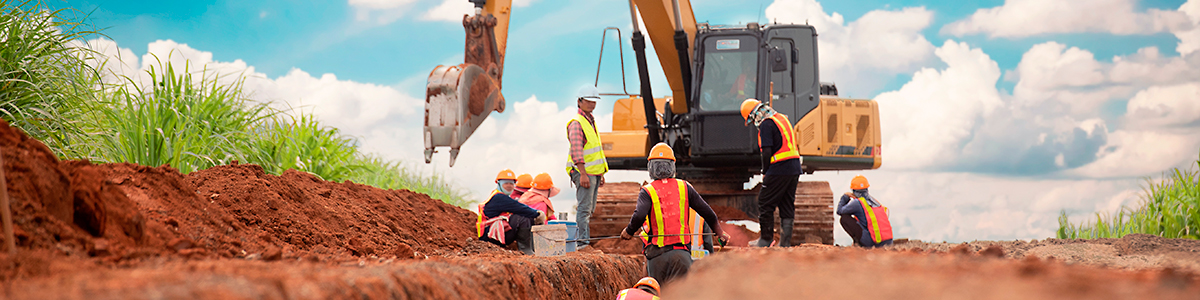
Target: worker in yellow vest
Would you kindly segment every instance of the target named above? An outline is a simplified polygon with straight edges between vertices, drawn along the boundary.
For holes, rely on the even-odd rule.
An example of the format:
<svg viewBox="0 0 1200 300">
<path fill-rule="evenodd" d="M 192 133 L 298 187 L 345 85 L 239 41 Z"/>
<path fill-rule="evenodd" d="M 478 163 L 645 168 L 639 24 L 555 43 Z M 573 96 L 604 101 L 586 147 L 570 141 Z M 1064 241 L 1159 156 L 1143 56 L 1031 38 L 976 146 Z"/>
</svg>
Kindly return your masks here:
<svg viewBox="0 0 1200 300">
<path fill-rule="evenodd" d="M 689 208 L 695 211 L 710 227 L 718 236 L 728 240 L 728 235 L 721 229 L 716 214 L 692 186 L 684 180 L 675 179 L 675 157 L 671 148 L 666 143 L 659 143 L 652 148 L 648 156 L 648 170 L 652 181 L 640 190 L 636 209 L 628 225 L 621 233 L 621 238 L 630 240 L 640 227 L 646 232 L 646 238 L 643 253 L 647 259 L 646 266 L 648 275 L 666 285 L 674 279 L 686 275 L 692 262 L 691 250 L 688 246 L 696 233 L 691 229 Z"/>
<path fill-rule="evenodd" d="M 890 224 L 887 207 L 883 206 L 879 201 L 868 193 L 869 183 L 864 176 L 858 175 L 852 179 L 850 187 L 852 191 L 843 195 L 837 207 L 837 213 L 840 217 L 840 223 L 843 228 L 852 238 L 855 245 L 870 248 L 893 244 L 892 228 Z"/>
<path fill-rule="evenodd" d="M 774 237 L 774 212 L 778 207 L 780 220 L 780 240 L 777 246 L 790 247 L 795 213 L 794 205 L 796 188 L 802 169 L 794 131 L 792 124 L 785 114 L 776 112 L 769 106 L 754 99 L 747 99 L 742 103 L 741 113 L 748 125 L 752 123 L 758 128 L 758 141 L 761 153 L 763 178 L 758 198 L 759 210 L 760 239 L 750 246 L 766 247 L 771 245 Z"/>
<path fill-rule="evenodd" d="M 496 178 L 497 189 L 491 192 L 487 200 L 478 205 L 476 226 L 478 239 L 502 246 L 506 246 L 516 242 L 519 250 L 526 254 L 533 254 L 531 226 L 535 225 L 544 224 L 546 219 L 545 214 L 513 199 L 509 196 L 515 187 L 516 177 L 512 170 L 506 169 L 499 172 Z"/>
<path fill-rule="evenodd" d="M 604 174 L 608 171 L 608 167 L 600 138 L 596 129 L 595 120 L 592 114 L 600 98 L 598 91 L 594 86 L 587 86 L 580 90 L 577 102 L 579 108 L 577 114 L 567 125 L 567 130 L 570 147 L 566 169 L 573 183 L 578 187 L 576 191 L 577 205 L 576 221 L 577 225 L 577 249 L 581 249 L 590 244 L 589 221 L 595 207 L 598 188 L 605 183 Z"/>
<path fill-rule="evenodd" d="M 616 300 L 656 300 L 661 299 L 657 296 L 660 292 L 659 284 L 653 277 L 644 277 L 637 282 L 634 287 L 620 291 Z"/>
</svg>

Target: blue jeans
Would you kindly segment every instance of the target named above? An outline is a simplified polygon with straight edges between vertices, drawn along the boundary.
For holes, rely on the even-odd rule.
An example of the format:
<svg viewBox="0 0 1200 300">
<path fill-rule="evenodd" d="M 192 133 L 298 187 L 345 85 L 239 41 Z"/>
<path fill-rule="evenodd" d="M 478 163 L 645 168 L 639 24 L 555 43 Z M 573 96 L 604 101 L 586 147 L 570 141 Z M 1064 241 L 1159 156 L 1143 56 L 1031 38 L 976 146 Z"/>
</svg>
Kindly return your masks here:
<svg viewBox="0 0 1200 300">
<path fill-rule="evenodd" d="M 590 218 L 595 208 L 600 179 L 600 175 L 589 175 L 590 187 L 585 189 L 579 186 L 581 176 L 580 172 L 570 171 L 571 180 L 577 188 L 576 191 L 576 197 L 578 202 L 576 219 L 577 225 L 577 230 L 576 239 L 586 239 L 590 238 L 589 227 Z M 576 241 L 577 247 L 588 245 L 591 241 Z"/>
</svg>

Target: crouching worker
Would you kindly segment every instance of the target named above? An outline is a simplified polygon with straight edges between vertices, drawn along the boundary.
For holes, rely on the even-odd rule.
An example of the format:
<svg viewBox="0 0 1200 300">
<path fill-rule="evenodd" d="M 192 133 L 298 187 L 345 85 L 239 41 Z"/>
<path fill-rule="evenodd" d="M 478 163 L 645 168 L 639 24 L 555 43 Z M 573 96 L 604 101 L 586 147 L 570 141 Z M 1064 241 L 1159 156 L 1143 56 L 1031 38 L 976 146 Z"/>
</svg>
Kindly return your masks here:
<svg viewBox="0 0 1200 300">
<path fill-rule="evenodd" d="M 551 177 L 546 173 L 542 173 L 533 178 L 529 189 L 519 198 L 519 202 L 537 210 L 543 213 L 547 216 L 547 220 L 555 220 L 553 204 L 549 198 L 556 196 L 561 190 L 554 187 Z"/>
<path fill-rule="evenodd" d="M 639 193 L 636 210 L 629 224 L 621 233 L 622 239 L 631 239 L 638 229 L 644 227 L 646 234 L 643 241 L 645 244 L 643 252 L 647 260 L 646 267 L 649 275 L 663 284 L 669 284 L 671 280 L 686 275 L 692 262 L 691 253 L 688 247 L 693 237 L 691 214 L 688 209 L 693 209 L 718 236 L 728 240 L 728 236 L 720 228 L 716 214 L 692 186 L 684 180 L 675 179 L 675 158 L 672 150 L 666 143 L 660 143 L 652 148 L 648 158 L 648 170 L 653 181 L 642 187 Z"/>
<path fill-rule="evenodd" d="M 511 170 L 505 169 L 498 174 L 496 180 L 497 188 L 486 201 L 478 206 L 478 217 L 476 226 L 478 239 L 502 246 L 507 246 L 515 241 L 519 250 L 526 254 L 533 254 L 531 226 L 545 223 L 545 215 L 540 212 L 513 199 L 509 195 L 514 189 L 516 178 Z"/>
<path fill-rule="evenodd" d="M 853 178 L 851 182 L 851 191 L 843 195 L 837 207 L 837 213 L 840 217 L 840 223 L 843 228 L 852 238 L 855 244 L 863 247 L 870 248 L 893 244 L 892 230 L 888 215 L 888 209 L 868 193 L 869 183 L 864 176 L 860 175 Z"/>
<path fill-rule="evenodd" d="M 522 196 L 531 186 L 533 178 L 530 174 L 522 174 L 517 177 L 517 179 L 514 190 L 511 194 L 510 197 L 514 199 L 521 199 Z"/>
<path fill-rule="evenodd" d="M 620 291 L 616 300 L 654 300 L 661 299 L 657 296 L 659 293 L 659 284 L 653 277 L 644 277 L 637 282 L 634 287 Z"/>
</svg>

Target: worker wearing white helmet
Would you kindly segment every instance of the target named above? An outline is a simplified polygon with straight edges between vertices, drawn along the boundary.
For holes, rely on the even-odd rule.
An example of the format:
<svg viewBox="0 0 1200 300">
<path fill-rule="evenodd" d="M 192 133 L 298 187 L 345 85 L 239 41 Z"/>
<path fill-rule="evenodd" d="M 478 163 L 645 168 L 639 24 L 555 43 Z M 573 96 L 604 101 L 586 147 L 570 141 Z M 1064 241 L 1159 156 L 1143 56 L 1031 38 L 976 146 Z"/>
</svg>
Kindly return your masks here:
<svg viewBox="0 0 1200 300">
<path fill-rule="evenodd" d="M 576 219 L 577 225 L 577 249 L 585 247 L 590 243 L 586 240 L 590 237 L 589 228 L 589 221 L 595 207 L 598 188 L 605 183 L 604 174 L 609 170 L 598 132 L 595 126 L 595 120 L 592 114 L 600 98 L 598 91 L 595 86 L 586 86 L 580 90 L 577 100 L 578 108 L 578 113 L 567 125 L 567 133 L 570 146 L 570 150 L 566 169 L 572 181 L 576 185 L 577 211 Z"/>
</svg>

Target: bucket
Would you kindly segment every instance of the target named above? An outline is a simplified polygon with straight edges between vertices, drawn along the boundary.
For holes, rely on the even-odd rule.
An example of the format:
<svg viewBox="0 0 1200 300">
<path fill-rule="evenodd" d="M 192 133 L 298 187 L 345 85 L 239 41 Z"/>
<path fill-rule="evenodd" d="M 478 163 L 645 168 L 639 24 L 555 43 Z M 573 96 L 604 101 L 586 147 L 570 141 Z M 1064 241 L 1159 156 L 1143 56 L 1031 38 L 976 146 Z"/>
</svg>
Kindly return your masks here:
<svg viewBox="0 0 1200 300">
<path fill-rule="evenodd" d="M 552 220 L 547 223 L 551 225 L 560 224 L 566 225 L 567 237 L 568 240 L 572 240 L 576 238 L 577 230 L 577 222 L 573 221 Z M 576 251 L 576 242 L 566 242 L 566 252 L 572 252 Z"/>
<path fill-rule="evenodd" d="M 540 225 L 532 226 L 531 230 L 535 255 L 538 256 L 556 256 L 566 254 L 566 240 L 568 236 L 567 226 L 563 224 L 554 224 L 552 225 Z"/>
</svg>

